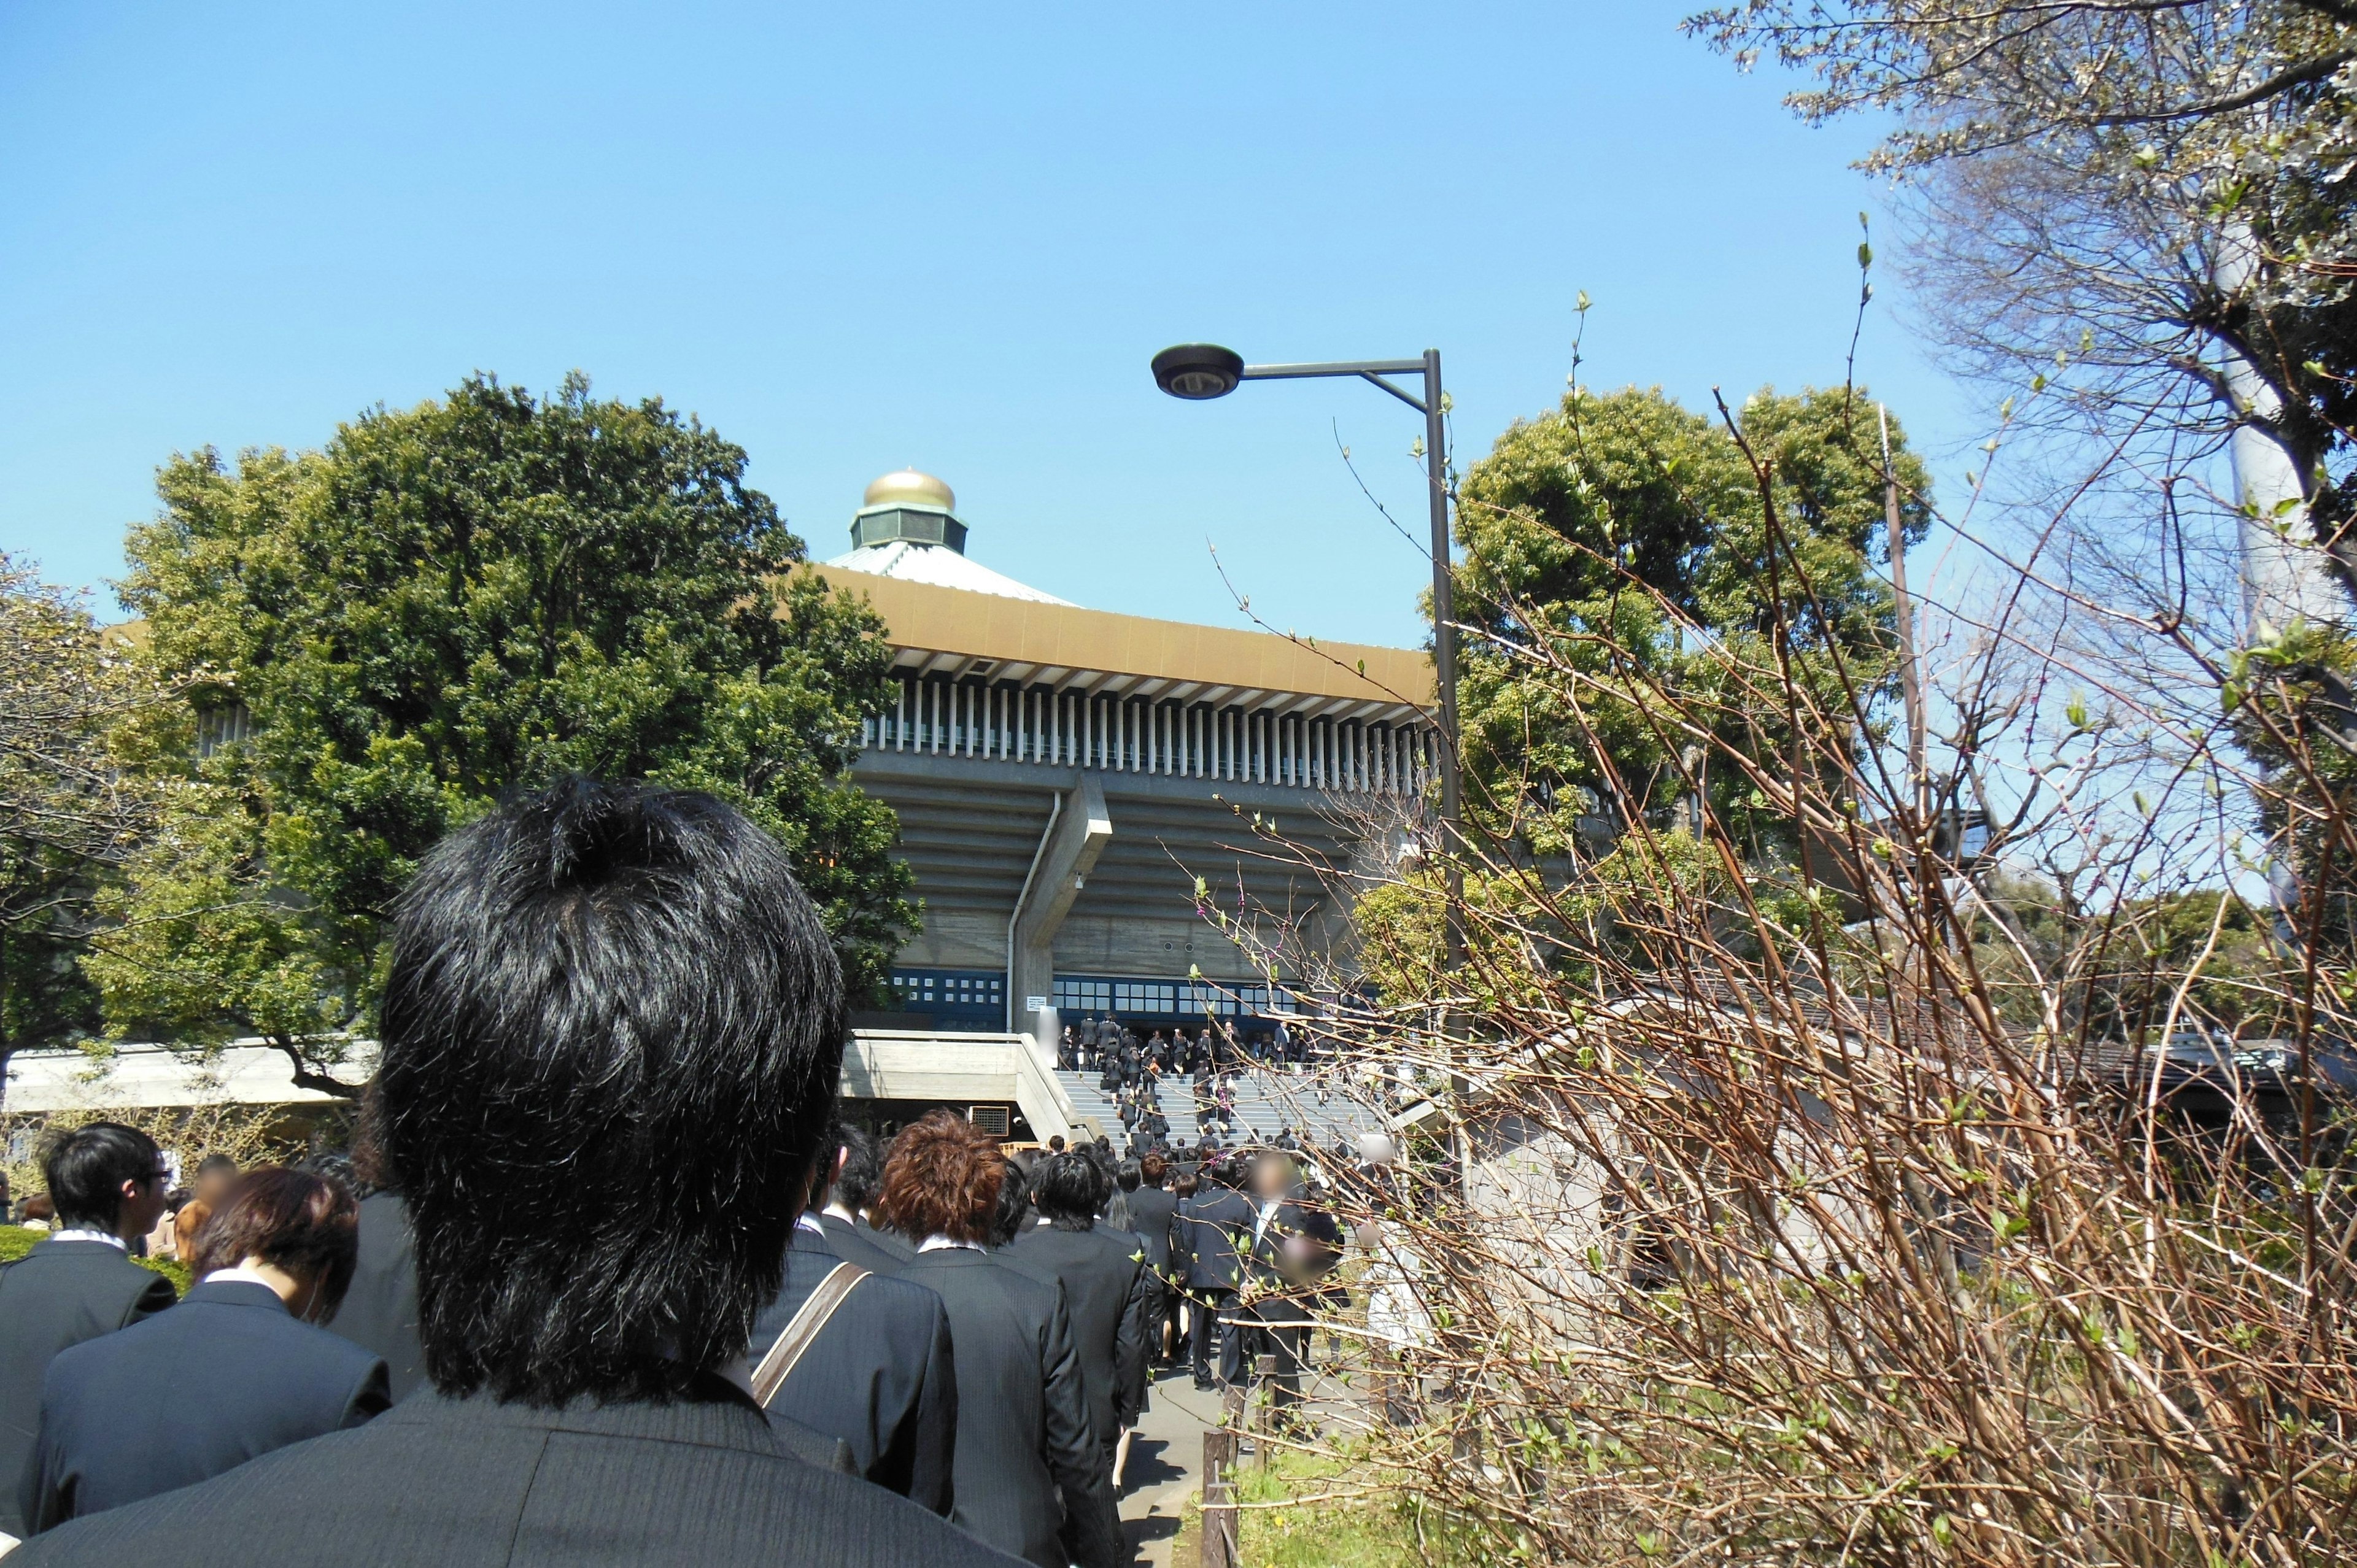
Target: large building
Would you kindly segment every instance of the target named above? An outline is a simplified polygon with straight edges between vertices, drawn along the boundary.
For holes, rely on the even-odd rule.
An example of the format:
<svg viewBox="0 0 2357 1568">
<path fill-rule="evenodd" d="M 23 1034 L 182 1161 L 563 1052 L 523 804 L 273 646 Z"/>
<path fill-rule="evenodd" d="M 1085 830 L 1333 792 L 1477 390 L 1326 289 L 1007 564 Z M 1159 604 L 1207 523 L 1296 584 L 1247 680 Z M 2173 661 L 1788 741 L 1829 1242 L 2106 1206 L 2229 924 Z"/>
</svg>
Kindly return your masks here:
<svg viewBox="0 0 2357 1568">
<path fill-rule="evenodd" d="M 851 525 L 852 549 L 819 568 L 836 585 L 864 594 L 887 622 L 898 691 L 892 709 L 869 726 L 856 779 L 897 809 L 925 921 L 895 971 L 900 1014 L 863 1021 L 913 1028 L 1058 1035 L 1060 1015 L 1111 1012 L 1141 1024 L 1201 1024 L 1210 1012 L 1251 1031 L 1289 1008 L 1286 960 L 1331 951 L 1345 939 L 1340 876 L 1371 854 L 1395 851 L 1434 768 L 1430 661 L 1421 651 L 1301 641 L 1270 633 L 1183 624 L 1082 608 L 999 575 L 971 557 L 949 486 L 924 474 L 899 472 L 875 481 Z M 1206 913 L 1206 904 L 1244 923 L 1282 954 L 1277 984 Z"/>
</svg>

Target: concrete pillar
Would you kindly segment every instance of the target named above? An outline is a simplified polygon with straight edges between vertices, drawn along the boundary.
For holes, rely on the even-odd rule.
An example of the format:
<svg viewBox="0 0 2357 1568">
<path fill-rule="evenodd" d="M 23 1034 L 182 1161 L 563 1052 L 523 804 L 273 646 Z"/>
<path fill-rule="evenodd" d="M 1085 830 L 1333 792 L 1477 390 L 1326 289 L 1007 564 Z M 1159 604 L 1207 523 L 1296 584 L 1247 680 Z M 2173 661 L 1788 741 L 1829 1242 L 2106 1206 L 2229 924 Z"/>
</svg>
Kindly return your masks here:
<svg viewBox="0 0 2357 1568">
<path fill-rule="evenodd" d="M 1058 814 L 1010 923 L 1008 994 L 1017 1030 L 1032 1034 L 1042 1048 L 1052 1054 L 1061 1027 L 1053 1002 L 1053 940 L 1114 829 L 1098 773 L 1086 769 Z M 1033 997 L 1042 1001 L 1039 1008 L 1029 1007 Z"/>
</svg>

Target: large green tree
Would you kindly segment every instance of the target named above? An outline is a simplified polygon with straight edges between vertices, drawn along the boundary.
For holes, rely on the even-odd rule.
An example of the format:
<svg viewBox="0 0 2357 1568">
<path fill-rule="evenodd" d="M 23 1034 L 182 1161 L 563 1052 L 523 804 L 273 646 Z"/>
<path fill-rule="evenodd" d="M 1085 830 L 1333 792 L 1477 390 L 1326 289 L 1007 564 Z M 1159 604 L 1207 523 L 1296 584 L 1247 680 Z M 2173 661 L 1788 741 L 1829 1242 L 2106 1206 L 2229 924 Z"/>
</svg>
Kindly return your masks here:
<svg viewBox="0 0 2357 1568">
<path fill-rule="evenodd" d="M 0 1087 L 10 1055 L 25 1046 L 67 1043 L 92 1033 L 99 1025 L 97 999 L 76 961 L 92 922 L 100 887 L 152 833 L 159 814 L 159 793 L 136 771 L 123 768 L 113 742 L 127 720 L 169 705 L 173 693 L 151 680 L 121 646 L 108 646 L 80 597 L 42 582 L 33 568 L 0 553 Z"/>
<path fill-rule="evenodd" d="M 1744 677 L 1785 664 L 1833 720 L 1880 703 L 1895 668 L 1879 431 L 1872 402 L 1859 390 L 1760 391 L 1735 414 L 1735 431 L 1653 391 L 1573 389 L 1553 412 L 1511 427 L 1459 484 L 1459 618 L 1470 625 L 1460 695 L 1472 800 L 1492 826 L 1548 854 L 1572 849 L 1576 822 L 1614 837 L 1642 817 L 1663 828 L 1679 802 L 1706 801 L 1742 840 L 1767 854 L 1792 840 L 1725 756 L 1782 757 L 1793 735 L 1782 695 Z M 1905 533 L 1918 539 L 1929 523 L 1927 478 L 1894 421 L 1890 433 Z M 1681 718 L 1706 715 L 1718 740 L 1706 745 L 1668 717 L 1664 695 L 1674 697 Z M 1867 736 L 1813 735 L 1810 744 L 1856 746 Z"/>
<path fill-rule="evenodd" d="M 246 452 L 232 470 L 210 449 L 174 460 L 160 474 L 161 515 L 131 533 L 125 599 L 147 619 L 149 658 L 160 671 L 219 671 L 192 708 L 145 737 L 150 764 L 187 774 L 186 808 L 140 861 L 111 909 L 120 921 L 89 961 L 113 1024 L 203 1048 L 256 1035 L 288 1053 L 301 1083 L 346 1090 L 348 1037 L 370 1027 L 391 904 L 425 849 L 508 792 L 570 770 L 706 789 L 737 803 L 782 841 L 834 937 L 855 994 L 873 993 L 916 918 L 905 867 L 890 858 L 895 816 L 847 780 L 863 718 L 881 710 L 890 655 L 873 612 L 799 569 L 805 553 L 767 497 L 744 484 L 745 452 L 661 403 L 597 400 L 577 375 L 547 399 L 479 377 L 415 408 L 362 415 L 317 453 Z"/>
</svg>

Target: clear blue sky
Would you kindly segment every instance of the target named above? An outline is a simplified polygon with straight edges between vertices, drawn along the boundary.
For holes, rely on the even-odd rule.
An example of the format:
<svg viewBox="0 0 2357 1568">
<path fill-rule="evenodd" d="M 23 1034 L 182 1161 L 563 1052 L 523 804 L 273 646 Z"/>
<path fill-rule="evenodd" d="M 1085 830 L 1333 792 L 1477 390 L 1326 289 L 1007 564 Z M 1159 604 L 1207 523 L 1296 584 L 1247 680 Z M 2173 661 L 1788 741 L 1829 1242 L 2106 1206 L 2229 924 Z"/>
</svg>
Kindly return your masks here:
<svg viewBox="0 0 2357 1568">
<path fill-rule="evenodd" d="M 905 463 L 954 485 L 977 560 L 1084 605 L 1234 624 L 1206 543 L 1274 623 L 1331 638 L 1413 643 L 1422 560 L 1372 515 L 1334 452 L 1336 431 L 1405 520 L 1421 516 L 1410 412 L 1354 382 L 1255 386 L 1210 406 L 1159 396 L 1145 362 L 1168 342 L 1208 338 L 1270 360 L 1443 353 L 1465 456 L 1562 393 L 1580 288 L 1592 295 L 1587 380 L 1662 384 L 1684 399 L 1840 380 L 1855 301 L 1856 214 L 1877 192 L 1850 167 L 1871 127 L 1808 131 L 1784 113 L 1773 76 L 1743 76 L 1674 29 L 1682 6 L 1636 0 L 1461 5 L 94 5 L 0 4 L 0 545 L 35 556 L 54 580 L 94 585 L 120 572 L 123 526 L 152 512 L 155 466 L 180 448 L 317 446 L 363 407 L 415 403 L 479 368 L 539 390 L 577 366 L 608 394 L 664 396 L 748 449 L 752 473 L 823 557 L 838 553 L 865 481 Z M 1964 400 L 1921 360 L 1889 276 L 1861 350 L 1861 374 L 1935 444 L 1970 440 Z"/>
</svg>

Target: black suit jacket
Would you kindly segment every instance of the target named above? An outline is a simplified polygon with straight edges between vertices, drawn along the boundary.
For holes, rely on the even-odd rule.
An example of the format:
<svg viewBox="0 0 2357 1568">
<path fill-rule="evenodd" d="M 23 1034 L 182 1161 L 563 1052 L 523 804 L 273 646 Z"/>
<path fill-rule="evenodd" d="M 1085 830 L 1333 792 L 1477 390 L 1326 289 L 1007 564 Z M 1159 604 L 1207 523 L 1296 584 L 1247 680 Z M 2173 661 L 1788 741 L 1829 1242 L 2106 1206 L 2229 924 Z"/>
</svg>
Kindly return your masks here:
<svg viewBox="0 0 2357 1568">
<path fill-rule="evenodd" d="M 176 1298 L 170 1281 L 131 1262 L 125 1252 L 103 1242 L 51 1239 L 37 1244 L 25 1257 L 0 1269 L 0 1531 L 19 1537 L 28 1532 L 20 1500 L 33 1464 L 45 1376 L 52 1358 L 68 1348 L 125 1326 L 172 1305 Z"/>
<path fill-rule="evenodd" d="M 1123 1426 L 1135 1421 L 1141 1400 L 1150 1286 L 1135 1237 L 1100 1225 L 1081 1232 L 1039 1225 L 1017 1235 L 1006 1255 L 1016 1267 L 1062 1288 L 1080 1359 L 1092 1430 L 1100 1445 L 1114 1444 Z"/>
<path fill-rule="evenodd" d="M 350 1287 L 328 1327 L 382 1359 L 386 1364 L 393 1400 L 404 1399 L 425 1380 L 419 1336 L 418 1299 L 413 1234 L 404 1203 L 395 1193 L 379 1192 L 360 1202 L 357 1263 Z"/>
<path fill-rule="evenodd" d="M 957 1392 L 948 1316 L 939 1297 L 917 1284 L 870 1273 L 840 1305 L 770 1403 L 771 1412 L 849 1444 L 856 1472 L 944 1517 L 952 1512 Z M 824 1238 L 797 1227 L 788 1256 L 786 1276 L 779 1296 L 757 1319 L 749 1351 L 751 1364 L 758 1363 L 820 1283 L 843 1261 Z"/>
<path fill-rule="evenodd" d="M 1184 1282 L 1195 1290 L 1238 1290 L 1243 1276 L 1243 1253 L 1249 1250 L 1255 1212 L 1250 1200 L 1233 1189 L 1214 1186 L 1178 1206 L 1173 1239 L 1184 1256 Z"/>
<path fill-rule="evenodd" d="M 264 1454 L 325 1433 L 360 1424 L 389 1407 L 386 1368 L 381 1359 L 347 1339 L 293 1317 L 274 1291 L 257 1283 L 218 1281 L 196 1285 L 178 1309 L 70 1348 L 54 1358 L 47 1373 L 35 1466 L 20 1508 L 33 1531 L 204 1480 Z"/>
<path fill-rule="evenodd" d="M 1315 1294 L 1341 1254 L 1342 1240 L 1338 1222 L 1321 1207 L 1296 1198 L 1283 1200 L 1265 1226 L 1259 1224 L 1259 1210 L 1255 1205 L 1244 1236 L 1250 1246 L 1249 1262 L 1254 1279 L 1275 1294 L 1302 1300 Z"/>
<path fill-rule="evenodd" d="M 775 1430 L 748 1397 L 716 1379 L 704 1379 L 695 1398 L 669 1404 L 576 1405 L 555 1411 L 444 1396 L 428 1388 L 367 1425 L 283 1449 L 194 1487 L 69 1523 L 18 1548 L 9 1568 L 167 1563 L 199 1568 L 582 1568 L 661 1563 L 863 1568 L 1002 1568 L 1006 1561 L 907 1500 L 810 1461 L 807 1447 Z"/>
<path fill-rule="evenodd" d="M 1084 1568 L 1110 1568 L 1128 1559 L 1124 1545 L 1110 1532 L 1115 1515 L 1100 1449 L 1093 1440 L 1080 1360 L 1061 1292 L 986 1253 L 964 1248 L 920 1252 L 901 1276 L 937 1293 L 949 1312 L 958 1387 L 953 1521 L 986 1543 L 1049 1568 L 1076 1561 Z M 1071 1558 L 1059 1538 L 1068 1514 L 1074 1524 Z"/>
<path fill-rule="evenodd" d="M 1158 1273 L 1168 1273 L 1172 1258 L 1172 1235 L 1178 1201 L 1175 1195 L 1163 1188 L 1142 1186 L 1126 1194 L 1134 1229 L 1145 1245 L 1147 1264 Z"/>
<path fill-rule="evenodd" d="M 862 1219 L 856 1224 L 856 1229 L 861 1237 L 905 1263 L 916 1256 L 916 1247 L 896 1232 L 873 1227 Z"/>
<path fill-rule="evenodd" d="M 882 1232 L 834 1216 L 813 1211 L 813 1216 L 823 1228 L 828 1246 L 842 1261 L 849 1261 L 875 1274 L 888 1276 L 898 1273 L 915 1252 L 909 1248 L 904 1255 L 885 1245 Z"/>
</svg>

